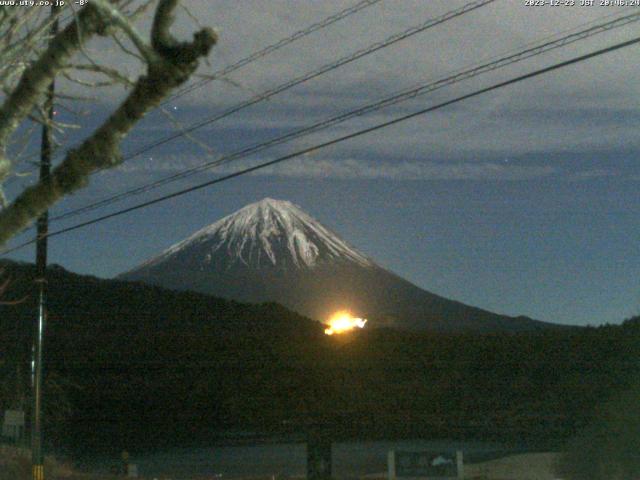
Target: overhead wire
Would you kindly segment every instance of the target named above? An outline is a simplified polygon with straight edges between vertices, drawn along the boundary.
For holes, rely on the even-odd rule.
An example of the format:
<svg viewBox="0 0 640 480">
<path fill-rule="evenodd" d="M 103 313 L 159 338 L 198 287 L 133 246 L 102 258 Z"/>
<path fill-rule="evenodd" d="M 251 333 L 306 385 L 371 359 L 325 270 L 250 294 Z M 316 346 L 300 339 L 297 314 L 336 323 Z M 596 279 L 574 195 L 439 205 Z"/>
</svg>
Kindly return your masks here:
<svg viewBox="0 0 640 480">
<path fill-rule="evenodd" d="M 211 117 L 195 123 L 180 131 L 145 146 L 125 156 L 125 161 L 138 156 L 153 149 L 220 120 L 274 96 L 355 61 L 366 56 L 404 40 L 424 31 L 492 3 L 497 0 L 475 0 L 455 9 L 447 12 L 439 16 L 431 18 L 422 23 L 390 36 L 383 40 L 375 43 L 302 75 L 254 96 L 243 102 Z"/>
<path fill-rule="evenodd" d="M 640 12 L 596 25 L 555 40 L 542 43 L 508 56 L 470 68 L 461 70 L 439 80 L 407 89 L 357 109 L 348 111 L 294 131 L 244 148 L 216 159 L 121 193 L 106 198 L 88 205 L 62 213 L 50 219 L 56 221 L 86 213 L 132 196 L 142 194 L 159 187 L 220 165 L 246 157 L 272 147 L 319 131 L 343 122 L 349 119 L 387 107 L 474 77 L 510 65 L 587 38 L 597 34 L 627 25 L 640 20 Z"/>
<path fill-rule="evenodd" d="M 213 73 L 207 78 L 186 87 L 172 95 L 159 104 L 157 108 L 175 100 L 197 89 L 202 87 L 215 80 L 224 78 L 227 75 L 296 41 L 376 4 L 383 0 L 361 0 L 361 1 L 329 16 L 271 44 Z M 25 160 L 39 155 L 39 153 L 35 153 L 26 157 Z M 65 20 L 69 19 L 76 14 L 72 13 Z"/>
<path fill-rule="evenodd" d="M 204 127 L 238 112 L 248 107 L 256 104 L 319 76 L 399 42 L 424 31 L 496 1 L 497 0 L 475 0 L 455 9 L 404 30 L 389 37 L 343 57 L 338 60 L 322 66 L 305 74 L 262 93 L 254 96 L 247 100 L 218 114 L 193 124 L 184 129 L 160 140 L 155 141 L 123 157 L 122 163 L 127 161 L 162 145 L 175 140 Z M 71 215 L 66 213 L 56 217 L 52 217 L 51 221 Z M 108 166 L 91 173 L 95 174 L 108 169 Z"/>
<path fill-rule="evenodd" d="M 254 166 L 214 179 L 114 212 L 61 229 L 49 233 L 46 237 L 52 237 L 64 234 L 91 225 L 174 198 L 271 166 L 339 143 L 371 133 L 408 120 L 480 95 L 554 71 L 618 50 L 640 43 L 640 36 L 607 47 L 524 74 L 512 78 L 435 105 L 396 118 L 325 142 L 320 143 Z M 34 243 L 37 239 L 34 239 L 0 253 L 4 255 Z"/>
<path fill-rule="evenodd" d="M 160 105 L 164 105 L 177 99 L 217 79 L 222 78 L 231 73 L 298 40 L 307 36 L 316 31 L 327 27 L 362 10 L 382 1 L 383 0 L 363 0 L 352 6 L 344 9 L 332 15 L 301 30 L 297 31 L 288 37 L 284 38 L 213 73 L 208 78 L 203 79 L 180 90 L 163 101 Z"/>
<path fill-rule="evenodd" d="M 292 88 L 357 60 L 415 35 L 435 26 L 446 22 L 498 0 L 475 0 L 460 7 L 433 18 L 373 44 L 316 69 L 254 96 L 243 102 L 220 113 L 192 125 L 162 139 L 158 140 L 124 156 L 122 162 L 127 161 L 162 145 L 187 135 L 194 131 L 211 124 Z M 106 166 L 93 171 L 92 175 L 111 168 Z"/>
</svg>

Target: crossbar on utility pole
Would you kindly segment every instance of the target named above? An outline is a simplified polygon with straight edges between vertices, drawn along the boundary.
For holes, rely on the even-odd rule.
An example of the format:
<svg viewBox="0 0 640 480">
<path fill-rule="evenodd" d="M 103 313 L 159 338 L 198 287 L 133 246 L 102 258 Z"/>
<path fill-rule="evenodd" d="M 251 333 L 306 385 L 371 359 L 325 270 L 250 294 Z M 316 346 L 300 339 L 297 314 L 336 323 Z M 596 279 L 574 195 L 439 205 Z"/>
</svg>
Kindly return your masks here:
<svg viewBox="0 0 640 480">
<path fill-rule="evenodd" d="M 38 286 L 38 311 L 37 324 L 34 339 L 32 365 L 33 373 L 33 406 L 31 423 L 32 473 L 32 480 L 44 480 L 44 464 L 42 422 L 43 411 L 42 402 L 43 372 L 43 345 L 47 314 L 47 281 L 46 277 L 47 255 L 48 211 L 44 211 L 37 219 L 36 268 L 36 282 Z M 42 128 L 41 157 L 39 178 L 41 182 L 46 181 L 50 175 L 52 154 L 54 142 L 51 124 L 54 117 L 54 105 L 55 83 L 52 79 L 47 92 L 43 109 L 45 117 Z M 50 12 L 53 19 L 50 31 L 51 37 L 58 33 L 58 21 L 56 17 L 56 10 L 53 5 Z"/>
</svg>

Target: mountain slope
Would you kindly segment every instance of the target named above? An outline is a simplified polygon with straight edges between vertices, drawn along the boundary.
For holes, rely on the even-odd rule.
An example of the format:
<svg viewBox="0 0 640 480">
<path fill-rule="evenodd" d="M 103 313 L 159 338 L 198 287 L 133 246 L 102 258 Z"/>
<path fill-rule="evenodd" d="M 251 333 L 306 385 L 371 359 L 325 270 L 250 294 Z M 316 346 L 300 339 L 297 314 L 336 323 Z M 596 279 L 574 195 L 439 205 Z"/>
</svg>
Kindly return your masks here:
<svg viewBox="0 0 640 480">
<path fill-rule="evenodd" d="M 249 205 L 234 213 L 197 232 L 185 240 L 174 245 L 158 256 L 124 275 L 129 276 L 168 264 L 180 264 L 181 268 L 187 268 L 191 270 L 209 271 L 221 268 L 225 271 L 239 269 L 271 270 L 283 272 L 291 269 L 312 268 L 324 263 L 340 262 L 357 264 L 364 267 L 373 266 L 372 262 L 292 203 L 267 198 L 259 202 Z"/>
<path fill-rule="evenodd" d="M 454 331 L 518 331 L 542 328 L 552 325 L 522 317 L 514 318 L 496 314 L 441 297 L 418 287 L 379 266 L 292 203 L 268 198 L 249 205 L 201 230 L 136 268 L 119 277 L 123 279 L 139 281 L 179 290 L 192 290 L 247 302 L 275 301 L 315 319 L 324 320 L 336 310 L 347 309 L 358 315 L 369 318 L 372 325 L 389 326 L 419 330 Z"/>
</svg>

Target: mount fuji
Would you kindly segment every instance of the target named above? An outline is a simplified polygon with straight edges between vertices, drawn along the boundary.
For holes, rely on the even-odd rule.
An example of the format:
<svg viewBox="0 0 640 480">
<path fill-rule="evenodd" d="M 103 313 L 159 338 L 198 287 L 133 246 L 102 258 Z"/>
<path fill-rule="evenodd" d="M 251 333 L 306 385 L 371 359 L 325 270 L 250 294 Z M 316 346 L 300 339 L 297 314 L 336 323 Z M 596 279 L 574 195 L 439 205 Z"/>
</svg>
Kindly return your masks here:
<svg viewBox="0 0 640 480">
<path fill-rule="evenodd" d="M 369 325 L 428 331 L 468 331 L 483 332 L 536 330 L 554 325 L 522 317 L 508 317 L 450 300 L 424 290 L 376 264 L 373 260 L 350 245 L 291 202 L 267 198 L 243 208 L 202 229 L 136 268 L 119 276 L 122 280 L 137 281 L 179 290 L 192 290 L 245 302 L 277 302 L 312 318 L 323 321 L 336 311 L 345 309 L 360 317 L 369 318 Z"/>
</svg>

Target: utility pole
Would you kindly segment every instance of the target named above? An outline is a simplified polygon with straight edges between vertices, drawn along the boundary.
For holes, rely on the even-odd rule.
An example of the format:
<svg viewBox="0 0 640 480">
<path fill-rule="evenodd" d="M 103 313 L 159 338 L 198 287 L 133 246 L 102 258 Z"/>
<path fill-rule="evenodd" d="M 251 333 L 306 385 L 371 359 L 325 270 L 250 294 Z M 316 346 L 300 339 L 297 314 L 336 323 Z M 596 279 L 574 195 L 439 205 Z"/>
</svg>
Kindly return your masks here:
<svg viewBox="0 0 640 480">
<path fill-rule="evenodd" d="M 47 315 L 46 305 L 47 295 L 47 281 L 46 277 L 47 255 L 48 211 L 46 211 L 37 219 L 36 267 L 36 282 L 38 286 L 38 315 L 33 347 L 32 370 L 32 387 L 33 399 L 31 424 L 32 480 L 44 480 L 44 465 L 42 425 L 42 397 L 43 375 L 43 344 Z M 54 117 L 55 80 L 52 80 L 47 91 L 43 111 L 45 117 L 42 128 L 41 155 L 39 180 L 46 183 L 50 175 L 54 139 L 51 125 Z M 52 23 L 50 29 L 50 33 L 52 37 L 58 33 L 58 21 L 56 17 L 56 8 L 52 5 L 51 10 Z"/>
</svg>

